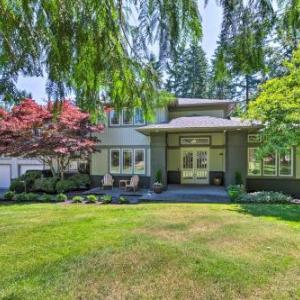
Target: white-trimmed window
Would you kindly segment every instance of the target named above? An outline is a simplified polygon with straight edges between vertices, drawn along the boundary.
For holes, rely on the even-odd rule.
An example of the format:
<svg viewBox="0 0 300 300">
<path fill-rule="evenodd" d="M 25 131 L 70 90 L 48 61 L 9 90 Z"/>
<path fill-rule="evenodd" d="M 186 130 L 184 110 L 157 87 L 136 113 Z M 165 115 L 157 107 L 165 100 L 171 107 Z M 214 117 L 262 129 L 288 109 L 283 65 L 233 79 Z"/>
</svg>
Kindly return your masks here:
<svg viewBox="0 0 300 300">
<path fill-rule="evenodd" d="M 123 160 L 122 169 L 122 173 L 125 174 L 132 174 L 133 170 L 133 150 L 129 149 L 123 149 L 122 152 L 122 162 Z"/>
<path fill-rule="evenodd" d="M 263 162 L 263 175 L 266 176 L 276 176 L 277 174 L 277 154 L 275 153 L 271 154 L 267 155 L 269 156 L 264 157 Z"/>
<path fill-rule="evenodd" d="M 135 149 L 134 152 L 134 174 L 145 174 L 145 149 Z"/>
<path fill-rule="evenodd" d="M 248 175 L 251 176 L 260 176 L 261 174 L 261 161 L 262 160 L 258 159 L 257 154 L 258 148 L 248 148 Z"/>
<path fill-rule="evenodd" d="M 134 124 L 137 125 L 144 125 L 145 123 L 144 115 L 142 109 L 140 108 L 136 108 L 134 112 Z"/>
<path fill-rule="evenodd" d="M 133 121 L 132 118 L 132 114 L 130 110 L 128 109 L 123 109 L 122 114 L 122 125 L 132 125 Z"/>
<path fill-rule="evenodd" d="M 258 134 L 248 134 L 248 143 L 260 143 L 261 141 L 261 136 Z"/>
<path fill-rule="evenodd" d="M 210 143 L 210 137 L 181 137 L 180 140 L 180 144 L 183 145 L 209 145 Z"/>
<path fill-rule="evenodd" d="M 292 176 L 293 174 L 293 150 L 292 148 L 285 150 L 285 153 L 280 153 L 279 156 L 279 175 L 282 176 Z"/>
<path fill-rule="evenodd" d="M 120 149 L 111 149 L 110 152 L 110 172 L 116 174 L 120 173 Z"/>
<path fill-rule="evenodd" d="M 120 113 L 117 112 L 113 110 L 110 113 L 110 125 L 113 126 L 119 126 L 120 124 Z"/>
</svg>

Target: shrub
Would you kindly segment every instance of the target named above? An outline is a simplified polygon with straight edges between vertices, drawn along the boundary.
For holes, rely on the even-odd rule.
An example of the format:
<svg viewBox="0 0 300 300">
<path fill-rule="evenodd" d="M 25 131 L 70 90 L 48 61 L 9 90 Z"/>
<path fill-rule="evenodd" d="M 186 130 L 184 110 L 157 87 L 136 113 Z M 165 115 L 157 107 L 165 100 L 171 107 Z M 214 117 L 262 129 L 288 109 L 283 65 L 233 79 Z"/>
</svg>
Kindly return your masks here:
<svg viewBox="0 0 300 300">
<path fill-rule="evenodd" d="M 243 183 L 243 179 L 241 173 L 237 171 L 236 173 L 235 171 L 235 184 L 238 185 L 242 185 Z"/>
<path fill-rule="evenodd" d="M 32 171 L 28 171 L 24 174 L 19 177 L 19 180 L 25 181 L 26 183 L 26 188 L 27 192 L 33 190 L 34 183 L 36 179 L 40 179 L 42 175 L 42 172 L 37 170 L 30 170 Z"/>
<path fill-rule="evenodd" d="M 49 177 L 51 178 L 44 178 L 36 179 L 33 186 L 33 190 L 37 191 L 41 191 L 47 193 L 55 193 L 55 188 L 57 180 L 57 178 L 53 177 Z"/>
<path fill-rule="evenodd" d="M 73 181 L 75 185 L 75 188 L 86 188 L 90 186 L 91 184 L 91 180 L 89 175 L 85 174 L 75 174 L 70 177 L 69 180 Z"/>
<path fill-rule="evenodd" d="M 119 199 L 119 203 L 122 204 L 128 204 L 129 202 L 129 201 L 126 197 L 122 197 L 122 195 Z"/>
<path fill-rule="evenodd" d="M 108 194 L 107 194 L 101 197 L 102 204 L 103 203 L 104 204 L 108 204 L 112 202 L 112 196 Z"/>
<path fill-rule="evenodd" d="M 15 194 L 17 195 L 15 197 L 16 201 L 20 202 L 25 201 L 27 201 L 27 194 L 24 192 L 22 193 Z"/>
<path fill-rule="evenodd" d="M 66 195 L 62 193 L 58 194 L 56 197 L 56 201 L 59 202 L 63 202 L 67 200 L 68 199 L 67 195 Z"/>
<path fill-rule="evenodd" d="M 238 201 L 236 200 L 244 194 L 244 190 L 241 186 L 237 185 L 230 185 L 229 187 L 228 185 L 227 191 L 229 196 L 232 202 L 233 201 Z"/>
<path fill-rule="evenodd" d="M 21 193 L 25 192 L 25 183 L 23 182 L 19 179 L 14 179 L 16 180 L 13 180 L 9 188 L 10 191 L 13 191 L 17 193 Z"/>
<path fill-rule="evenodd" d="M 257 192 L 245 194 L 244 194 L 236 200 L 238 201 L 236 202 L 243 203 L 290 203 L 292 199 L 290 196 L 284 194 L 279 192 L 267 191 L 261 191 Z"/>
<path fill-rule="evenodd" d="M 76 184 L 73 180 L 69 179 L 62 179 L 64 180 L 59 180 L 56 184 L 56 192 L 61 193 L 68 192 L 76 189 Z"/>
<path fill-rule="evenodd" d="M 49 202 L 53 201 L 53 196 L 49 194 L 44 194 L 40 197 L 40 201 L 45 202 Z"/>
<path fill-rule="evenodd" d="M 39 195 L 35 193 L 30 192 L 32 193 L 27 193 L 26 196 L 26 201 L 34 202 L 39 200 Z"/>
<path fill-rule="evenodd" d="M 84 201 L 84 198 L 80 196 L 74 196 L 72 199 L 73 202 L 75 203 L 79 203 Z"/>
<path fill-rule="evenodd" d="M 95 195 L 89 195 L 86 197 L 89 203 L 96 203 L 98 201 L 98 197 Z"/>
<path fill-rule="evenodd" d="M 13 191 L 7 191 L 4 195 L 4 199 L 7 200 L 11 201 L 12 200 L 13 200 L 15 196 L 15 192 Z"/>
<path fill-rule="evenodd" d="M 155 175 L 155 182 L 158 183 L 162 183 L 162 172 L 159 168 L 159 171 L 158 169 Z"/>
</svg>

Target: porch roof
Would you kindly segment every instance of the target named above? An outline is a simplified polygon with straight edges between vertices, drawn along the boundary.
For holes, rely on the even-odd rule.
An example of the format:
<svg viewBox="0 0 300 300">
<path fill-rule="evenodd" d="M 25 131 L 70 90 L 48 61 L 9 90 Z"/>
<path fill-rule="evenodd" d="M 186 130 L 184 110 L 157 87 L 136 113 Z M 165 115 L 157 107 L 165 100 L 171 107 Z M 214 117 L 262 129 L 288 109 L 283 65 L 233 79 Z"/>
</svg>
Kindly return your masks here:
<svg viewBox="0 0 300 300">
<path fill-rule="evenodd" d="M 193 131 L 197 130 L 201 131 L 206 130 L 223 130 L 246 129 L 252 129 L 261 127 L 261 123 L 247 120 L 242 120 L 239 118 L 234 118 L 226 119 L 207 116 L 192 116 L 188 117 L 181 117 L 173 119 L 167 123 L 152 124 L 135 129 L 140 132 L 145 134 L 149 134 L 152 132 L 163 132 Z"/>
</svg>

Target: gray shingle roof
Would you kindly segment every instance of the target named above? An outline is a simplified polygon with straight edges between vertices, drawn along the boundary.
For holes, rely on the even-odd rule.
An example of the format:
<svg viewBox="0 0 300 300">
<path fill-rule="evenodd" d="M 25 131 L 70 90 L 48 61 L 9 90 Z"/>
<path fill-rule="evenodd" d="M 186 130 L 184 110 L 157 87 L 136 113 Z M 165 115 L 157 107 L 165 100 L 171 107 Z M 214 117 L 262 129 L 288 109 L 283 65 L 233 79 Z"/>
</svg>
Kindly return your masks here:
<svg viewBox="0 0 300 300">
<path fill-rule="evenodd" d="M 206 116 L 193 116 L 189 117 L 181 117 L 174 119 L 167 123 L 153 124 L 138 128 L 137 130 L 141 132 L 145 133 L 153 131 L 170 131 L 186 129 L 225 129 L 223 130 L 230 129 L 255 128 L 261 125 L 257 122 L 252 122 L 245 120 L 244 121 L 238 118 L 225 119 L 221 118 L 212 117 Z"/>
<path fill-rule="evenodd" d="M 197 106 L 216 105 L 229 105 L 234 103 L 234 101 L 227 99 L 209 99 L 191 98 L 177 98 L 175 102 L 170 105 L 173 106 Z"/>
</svg>

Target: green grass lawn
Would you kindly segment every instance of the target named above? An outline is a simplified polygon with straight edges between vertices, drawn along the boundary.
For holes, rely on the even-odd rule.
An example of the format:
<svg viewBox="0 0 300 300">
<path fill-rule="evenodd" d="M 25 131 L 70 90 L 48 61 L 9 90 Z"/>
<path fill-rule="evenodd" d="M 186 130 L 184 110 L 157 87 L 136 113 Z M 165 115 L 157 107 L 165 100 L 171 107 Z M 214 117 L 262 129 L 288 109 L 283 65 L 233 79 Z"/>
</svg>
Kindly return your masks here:
<svg viewBox="0 0 300 300">
<path fill-rule="evenodd" d="M 240 205 L 206 204 L 146 204 L 123 206 L 46 204 L 0 205 L 0 299 L 139 299 L 143 298 L 162 299 L 229 299 L 233 298 L 262 299 L 300 299 L 300 206 L 292 205 Z"/>
</svg>

